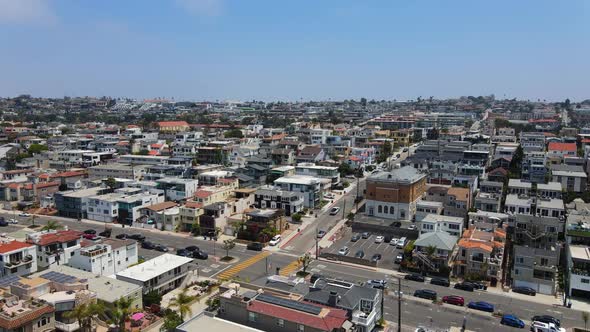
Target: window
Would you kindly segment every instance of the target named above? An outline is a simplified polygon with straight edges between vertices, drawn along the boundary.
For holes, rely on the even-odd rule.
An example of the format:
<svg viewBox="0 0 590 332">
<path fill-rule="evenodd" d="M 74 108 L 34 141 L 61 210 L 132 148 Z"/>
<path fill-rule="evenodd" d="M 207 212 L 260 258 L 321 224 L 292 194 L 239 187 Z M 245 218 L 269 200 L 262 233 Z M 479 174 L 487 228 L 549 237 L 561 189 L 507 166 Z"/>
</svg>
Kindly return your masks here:
<svg viewBox="0 0 590 332">
<path fill-rule="evenodd" d="M 282 319 L 277 319 L 277 326 L 282 327 L 284 327 L 284 320 Z"/>
<path fill-rule="evenodd" d="M 390 214 L 394 214 L 394 207 L 390 207 Z"/>
<path fill-rule="evenodd" d="M 387 214 L 388 212 L 388 206 L 384 206 L 384 213 Z"/>
<path fill-rule="evenodd" d="M 248 315 L 248 321 L 253 322 L 257 322 L 258 316 L 258 314 L 253 312 L 249 312 Z"/>
<path fill-rule="evenodd" d="M 541 258 L 541 260 L 540 265 L 543 266 L 547 266 L 548 264 L 548 259 L 546 258 Z"/>
<path fill-rule="evenodd" d="M 382 213 L 382 207 L 380 204 L 378 207 L 378 213 Z"/>
<path fill-rule="evenodd" d="M 514 272 L 515 275 L 519 275 L 519 270 L 517 269 L 515 269 Z"/>
<path fill-rule="evenodd" d="M 581 278 L 581 283 L 590 284 L 590 279 Z"/>
<path fill-rule="evenodd" d="M 516 257 L 516 262 L 522 264 L 524 264 L 524 257 Z"/>
<path fill-rule="evenodd" d="M 297 331 L 302 332 L 304 331 L 305 327 L 304 325 L 300 324 L 298 324 L 297 329 Z"/>
</svg>

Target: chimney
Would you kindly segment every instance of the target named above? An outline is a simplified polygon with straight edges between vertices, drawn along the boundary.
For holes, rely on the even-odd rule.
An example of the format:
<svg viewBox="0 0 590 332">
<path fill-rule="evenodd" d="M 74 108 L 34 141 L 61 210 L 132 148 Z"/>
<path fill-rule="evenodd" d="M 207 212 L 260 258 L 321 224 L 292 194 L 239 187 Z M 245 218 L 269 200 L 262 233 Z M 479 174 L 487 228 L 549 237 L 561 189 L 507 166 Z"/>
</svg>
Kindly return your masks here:
<svg viewBox="0 0 590 332">
<path fill-rule="evenodd" d="M 338 293 L 334 291 L 330 291 L 328 302 L 328 305 L 332 307 L 336 307 L 338 299 Z"/>
</svg>

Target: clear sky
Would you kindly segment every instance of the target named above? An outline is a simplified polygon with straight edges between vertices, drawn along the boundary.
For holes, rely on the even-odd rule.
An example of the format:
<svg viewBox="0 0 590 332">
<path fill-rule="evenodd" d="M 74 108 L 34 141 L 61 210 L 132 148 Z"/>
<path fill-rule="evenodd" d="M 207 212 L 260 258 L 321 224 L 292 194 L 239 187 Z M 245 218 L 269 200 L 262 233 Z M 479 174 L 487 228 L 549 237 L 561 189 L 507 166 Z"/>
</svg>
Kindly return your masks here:
<svg viewBox="0 0 590 332">
<path fill-rule="evenodd" d="M 317 100 L 361 98 L 398 99 L 494 94 L 498 97 L 557 100 L 590 98 L 590 0 L 295 0 L 0 0 L 0 96 L 11 96 L 27 93 L 37 96 L 124 96 L 140 98 L 163 97 L 196 100 Z"/>
</svg>

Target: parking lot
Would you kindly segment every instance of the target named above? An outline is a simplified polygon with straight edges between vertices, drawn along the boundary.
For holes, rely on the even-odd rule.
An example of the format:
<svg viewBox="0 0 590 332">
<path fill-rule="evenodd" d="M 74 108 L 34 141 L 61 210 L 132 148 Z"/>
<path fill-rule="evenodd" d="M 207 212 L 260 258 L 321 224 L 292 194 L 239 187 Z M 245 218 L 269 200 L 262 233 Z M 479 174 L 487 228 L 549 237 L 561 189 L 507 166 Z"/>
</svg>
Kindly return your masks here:
<svg viewBox="0 0 590 332">
<path fill-rule="evenodd" d="M 369 234 L 369 237 L 365 239 L 361 237 L 358 241 L 352 242 L 351 239 L 354 234 L 349 228 L 343 237 L 335 242 L 328 248 L 322 249 L 322 252 L 337 254 L 342 247 L 347 246 L 349 249 L 347 256 L 354 257 L 356 253 L 361 249 L 364 253 L 363 259 L 370 260 L 374 254 L 381 254 L 382 258 L 377 265 L 381 267 L 391 267 L 398 265 L 393 263 L 397 254 L 402 252 L 402 249 L 399 249 L 389 243 L 384 242 L 380 243 L 376 243 L 375 240 L 378 234 Z"/>
</svg>

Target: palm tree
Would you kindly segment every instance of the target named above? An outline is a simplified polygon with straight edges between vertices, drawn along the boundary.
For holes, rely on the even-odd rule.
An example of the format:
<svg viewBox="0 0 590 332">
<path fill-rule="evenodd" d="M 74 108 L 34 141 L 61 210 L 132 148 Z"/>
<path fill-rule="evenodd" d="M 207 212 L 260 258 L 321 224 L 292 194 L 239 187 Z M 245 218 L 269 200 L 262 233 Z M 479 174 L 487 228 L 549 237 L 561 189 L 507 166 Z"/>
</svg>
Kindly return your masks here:
<svg viewBox="0 0 590 332">
<path fill-rule="evenodd" d="M 114 315 L 116 318 L 116 322 L 118 326 L 120 331 L 125 331 L 125 323 L 131 311 L 131 306 L 134 301 L 128 298 L 121 297 L 119 300 L 115 301 L 115 308 Z"/>
<path fill-rule="evenodd" d="M 41 228 L 41 230 L 45 231 L 48 230 L 58 230 L 63 228 L 63 226 L 56 221 L 52 220 L 49 220 L 46 225 Z"/>
<path fill-rule="evenodd" d="M 74 307 L 71 311 L 64 313 L 65 318 L 73 318 L 77 320 L 79 327 L 81 331 L 90 331 L 92 326 L 92 317 L 101 313 L 104 312 L 104 307 L 97 303 L 83 303 Z"/>
<path fill-rule="evenodd" d="M 179 312 L 181 317 L 184 323 L 184 319 L 187 314 L 190 316 L 192 315 L 192 310 L 190 304 L 194 301 L 194 296 L 191 296 L 186 293 L 187 289 L 186 288 L 174 298 L 172 298 L 169 304 L 170 308 L 175 308 Z"/>
</svg>

